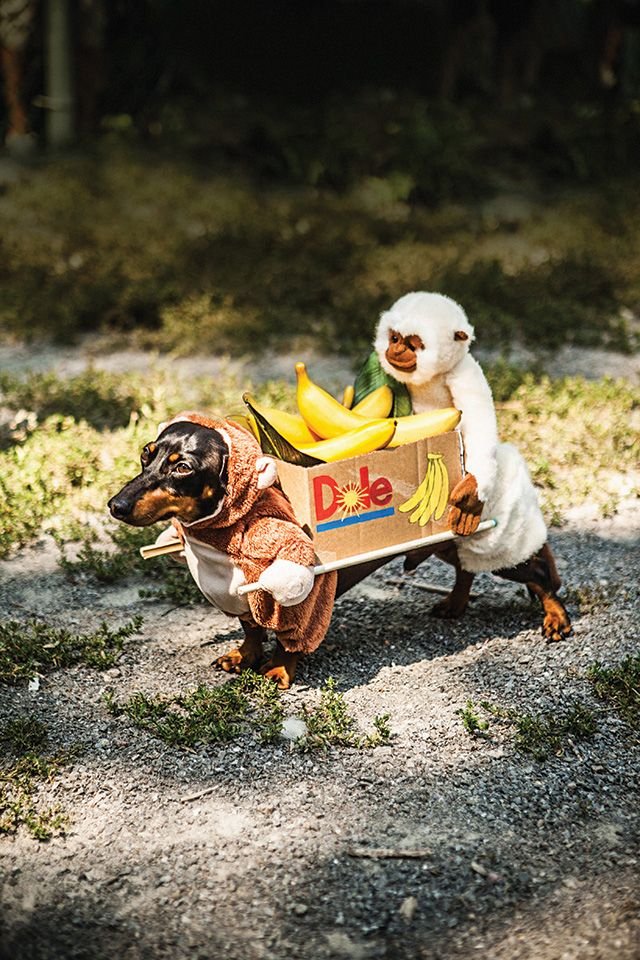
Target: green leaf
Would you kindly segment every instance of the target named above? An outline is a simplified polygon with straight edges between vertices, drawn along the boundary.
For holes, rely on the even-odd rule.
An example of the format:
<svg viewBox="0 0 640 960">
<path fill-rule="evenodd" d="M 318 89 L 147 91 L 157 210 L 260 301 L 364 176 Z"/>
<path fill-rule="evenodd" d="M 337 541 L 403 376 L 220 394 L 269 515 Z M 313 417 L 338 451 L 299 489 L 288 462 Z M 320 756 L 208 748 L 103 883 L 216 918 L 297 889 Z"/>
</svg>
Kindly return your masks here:
<svg viewBox="0 0 640 960">
<path fill-rule="evenodd" d="M 407 387 L 388 374 L 382 367 L 376 352 L 373 350 L 357 375 L 355 385 L 354 406 L 374 390 L 385 384 L 391 388 L 394 394 L 394 402 L 393 409 L 390 415 L 394 417 L 411 415 L 413 411 L 410 396 Z"/>
<path fill-rule="evenodd" d="M 306 467 L 311 467 L 323 462 L 298 450 L 276 430 L 262 414 L 253 406 L 249 395 L 245 393 L 243 399 L 254 418 L 258 429 L 260 446 L 264 453 L 293 464 Z"/>
</svg>

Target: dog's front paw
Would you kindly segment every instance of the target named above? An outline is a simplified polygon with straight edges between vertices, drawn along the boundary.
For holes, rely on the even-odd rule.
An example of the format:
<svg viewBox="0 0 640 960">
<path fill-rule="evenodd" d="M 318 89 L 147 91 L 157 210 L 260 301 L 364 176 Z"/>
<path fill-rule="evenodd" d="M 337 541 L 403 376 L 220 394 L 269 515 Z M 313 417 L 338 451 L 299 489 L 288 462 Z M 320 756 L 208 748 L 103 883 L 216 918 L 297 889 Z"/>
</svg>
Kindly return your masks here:
<svg viewBox="0 0 640 960">
<path fill-rule="evenodd" d="M 290 669 L 283 665 L 273 665 L 270 661 L 261 668 L 260 673 L 266 678 L 276 683 L 278 689 L 283 690 L 289 689 L 294 678 L 290 673 Z"/>
<path fill-rule="evenodd" d="M 256 667 L 260 658 L 249 657 L 238 648 L 220 656 L 213 663 L 214 669 L 220 669 L 229 673 L 239 673 L 244 669 Z"/>
</svg>

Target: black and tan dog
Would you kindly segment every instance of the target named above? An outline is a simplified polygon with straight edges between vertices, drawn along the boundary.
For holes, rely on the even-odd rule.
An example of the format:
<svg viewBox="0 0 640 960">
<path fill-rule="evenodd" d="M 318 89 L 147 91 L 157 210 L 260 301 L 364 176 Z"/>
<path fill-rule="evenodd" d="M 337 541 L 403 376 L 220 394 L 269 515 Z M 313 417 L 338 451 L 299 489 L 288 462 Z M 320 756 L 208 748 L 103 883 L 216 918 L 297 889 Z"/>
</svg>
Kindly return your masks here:
<svg viewBox="0 0 640 960">
<path fill-rule="evenodd" d="M 228 493 L 229 477 L 229 452 L 223 436 L 218 431 L 194 422 L 178 420 L 162 431 L 156 441 L 145 445 L 141 455 L 141 472 L 109 501 L 109 509 L 116 519 L 135 526 L 146 526 L 162 521 L 175 520 L 178 531 L 197 529 L 200 522 L 218 514 Z M 568 612 L 557 595 L 560 581 L 551 551 L 546 545 L 528 561 L 510 569 L 495 571 L 499 577 L 526 585 L 530 593 L 540 601 L 544 614 L 542 633 L 548 641 L 562 640 L 572 632 Z M 405 570 L 412 570 L 430 556 L 435 556 L 456 568 L 456 581 L 451 593 L 433 608 L 432 613 L 438 617 L 457 618 L 463 614 L 467 606 L 474 575 L 461 569 L 454 542 L 417 548 L 406 555 Z M 237 650 L 218 658 L 214 665 L 234 673 L 247 666 L 258 668 L 262 660 L 262 646 L 267 630 L 256 622 L 249 608 L 234 606 L 233 601 L 218 602 L 200 585 L 202 590 L 216 606 L 228 613 L 239 616 L 246 638 Z M 295 650 L 276 632 L 278 641 L 275 656 L 261 669 L 285 688 L 293 681 L 299 652 L 309 652 L 317 643 Z M 342 569 L 326 597 L 329 607 L 322 618 L 328 626 L 333 598 L 341 595 L 391 558 L 386 558 Z M 284 498 L 279 490 L 269 487 Z"/>
</svg>

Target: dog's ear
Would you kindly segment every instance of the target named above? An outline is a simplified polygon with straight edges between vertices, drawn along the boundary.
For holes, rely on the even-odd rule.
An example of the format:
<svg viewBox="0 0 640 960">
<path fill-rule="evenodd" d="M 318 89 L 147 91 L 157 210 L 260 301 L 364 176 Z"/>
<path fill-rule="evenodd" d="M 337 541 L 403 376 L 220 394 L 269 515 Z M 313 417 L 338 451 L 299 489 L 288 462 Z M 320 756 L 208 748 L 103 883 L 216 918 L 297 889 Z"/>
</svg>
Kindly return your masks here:
<svg viewBox="0 0 640 960">
<path fill-rule="evenodd" d="M 257 486 L 260 490 L 268 488 L 276 482 L 277 478 L 277 468 L 274 458 L 263 456 L 265 457 L 259 457 L 256 461 Z"/>
</svg>

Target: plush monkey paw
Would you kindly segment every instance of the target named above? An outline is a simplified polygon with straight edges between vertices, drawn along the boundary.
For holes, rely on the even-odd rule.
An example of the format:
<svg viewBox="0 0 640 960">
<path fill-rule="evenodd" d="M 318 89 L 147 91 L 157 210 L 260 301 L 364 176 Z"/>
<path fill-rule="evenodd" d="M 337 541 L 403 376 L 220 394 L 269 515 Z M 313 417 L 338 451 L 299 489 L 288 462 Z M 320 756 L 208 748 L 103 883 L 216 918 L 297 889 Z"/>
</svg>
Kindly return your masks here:
<svg viewBox="0 0 640 960">
<path fill-rule="evenodd" d="M 265 489 L 273 485 L 277 480 L 277 467 L 273 458 L 265 456 L 261 456 L 256 461 L 257 483 L 258 489 Z"/>
<path fill-rule="evenodd" d="M 271 594 L 275 600 L 283 606 L 292 606 L 303 601 L 310 594 L 314 581 L 314 574 L 313 567 L 304 566 L 285 559 L 277 559 L 263 571 L 258 580 L 259 586 Z"/>
<path fill-rule="evenodd" d="M 457 535 L 466 536 L 474 534 L 479 525 L 484 504 L 478 497 L 477 479 L 471 474 L 466 474 L 458 483 L 451 492 L 449 500 L 450 505 L 449 520 L 450 529 Z"/>
</svg>

